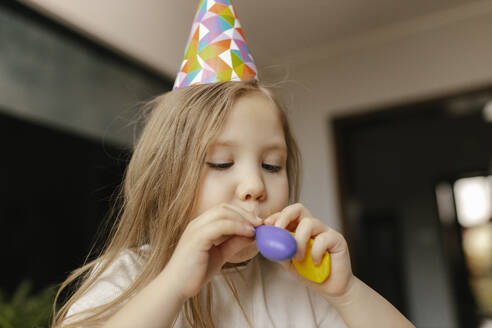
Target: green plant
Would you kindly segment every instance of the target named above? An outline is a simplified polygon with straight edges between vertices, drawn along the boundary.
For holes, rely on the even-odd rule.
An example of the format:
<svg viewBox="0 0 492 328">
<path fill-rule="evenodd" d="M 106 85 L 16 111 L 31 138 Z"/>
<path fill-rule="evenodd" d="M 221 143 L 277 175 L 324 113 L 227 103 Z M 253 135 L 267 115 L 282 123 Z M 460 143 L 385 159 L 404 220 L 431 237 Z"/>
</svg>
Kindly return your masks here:
<svg viewBox="0 0 492 328">
<path fill-rule="evenodd" d="M 52 309 L 52 303 L 56 291 L 54 287 L 48 287 L 35 294 L 31 294 L 32 285 L 31 281 L 26 280 L 20 283 L 10 300 L 5 292 L 0 289 L 0 328 L 34 328 L 49 327 Z"/>
</svg>

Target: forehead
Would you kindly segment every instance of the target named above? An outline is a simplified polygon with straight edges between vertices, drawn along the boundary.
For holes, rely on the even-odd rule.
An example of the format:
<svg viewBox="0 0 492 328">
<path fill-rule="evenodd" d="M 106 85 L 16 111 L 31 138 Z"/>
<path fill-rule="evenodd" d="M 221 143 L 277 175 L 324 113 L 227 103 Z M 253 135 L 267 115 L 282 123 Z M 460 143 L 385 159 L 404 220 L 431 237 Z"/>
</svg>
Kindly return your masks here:
<svg viewBox="0 0 492 328">
<path fill-rule="evenodd" d="M 273 101 L 260 92 L 253 92 L 242 96 L 236 100 L 232 107 L 224 125 L 216 140 L 212 143 L 214 147 L 229 147 L 250 146 L 272 149 L 286 150 L 286 146 L 283 128 L 280 116 L 279 110 Z"/>
</svg>

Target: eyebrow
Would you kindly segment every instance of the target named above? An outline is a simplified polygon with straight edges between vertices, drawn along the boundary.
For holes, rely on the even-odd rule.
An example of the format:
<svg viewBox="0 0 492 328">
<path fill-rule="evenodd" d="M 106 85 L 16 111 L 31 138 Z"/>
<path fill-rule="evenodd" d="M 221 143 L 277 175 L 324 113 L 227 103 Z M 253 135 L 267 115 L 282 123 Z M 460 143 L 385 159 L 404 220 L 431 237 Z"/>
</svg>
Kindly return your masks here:
<svg viewBox="0 0 492 328">
<path fill-rule="evenodd" d="M 284 143 L 274 142 L 273 142 L 263 147 L 266 150 L 281 150 L 287 152 L 287 148 Z M 221 147 L 232 147 L 237 146 L 237 143 L 233 141 L 218 141 L 214 143 L 210 146 L 216 147 L 218 146 Z"/>
</svg>

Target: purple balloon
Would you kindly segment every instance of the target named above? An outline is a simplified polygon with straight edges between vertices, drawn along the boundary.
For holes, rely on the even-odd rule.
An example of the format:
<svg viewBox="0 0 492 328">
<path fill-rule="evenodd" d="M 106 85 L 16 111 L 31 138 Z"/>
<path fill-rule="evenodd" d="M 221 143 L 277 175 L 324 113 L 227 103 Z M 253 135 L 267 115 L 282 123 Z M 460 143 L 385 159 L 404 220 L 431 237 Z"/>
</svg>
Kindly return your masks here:
<svg viewBox="0 0 492 328">
<path fill-rule="evenodd" d="M 256 236 L 255 236 L 258 249 L 263 256 L 273 261 L 285 261 L 290 259 L 297 253 L 297 244 L 296 240 L 288 230 L 273 226 L 263 225 L 256 228 Z"/>
</svg>

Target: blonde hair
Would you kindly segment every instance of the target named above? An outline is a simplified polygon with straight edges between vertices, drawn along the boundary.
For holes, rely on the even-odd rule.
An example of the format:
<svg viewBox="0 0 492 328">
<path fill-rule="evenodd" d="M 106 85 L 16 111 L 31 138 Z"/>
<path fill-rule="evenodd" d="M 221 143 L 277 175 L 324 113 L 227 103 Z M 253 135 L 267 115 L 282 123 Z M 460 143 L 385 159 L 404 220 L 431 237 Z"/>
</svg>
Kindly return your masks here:
<svg viewBox="0 0 492 328">
<path fill-rule="evenodd" d="M 298 201 L 300 180 L 300 154 L 290 130 L 285 112 L 268 89 L 251 80 L 242 82 L 229 82 L 200 85 L 171 91 L 156 98 L 148 104 L 143 121 L 145 125 L 126 170 L 123 182 L 118 195 L 118 207 L 115 221 L 109 238 L 98 257 L 72 272 L 58 290 L 53 307 L 55 315 L 51 327 L 73 327 L 99 324 L 108 319 L 113 310 L 145 286 L 161 272 L 168 262 L 189 220 L 196 198 L 196 185 L 200 178 L 208 147 L 219 134 L 234 102 L 240 96 L 250 92 L 260 92 L 273 101 L 278 108 L 288 150 L 287 167 L 290 202 Z M 63 322 L 69 309 L 97 280 L 122 252 L 130 248 L 144 260 L 141 272 L 126 291 L 108 303 L 80 313 L 70 319 L 70 323 Z M 192 327 L 214 327 L 211 310 L 211 286 L 209 282 L 206 287 L 207 305 L 206 314 L 199 299 L 205 293 L 204 289 L 197 295 L 187 300 L 185 304 L 186 319 Z M 55 308 L 62 291 L 73 284 L 75 290 L 59 310 Z M 241 305 L 234 284 L 226 278 L 227 283 L 247 320 L 249 321 Z M 143 252 L 141 245 L 150 245 L 148 252 Z"/>
</svg>

